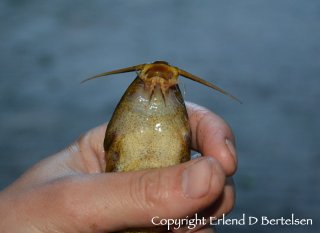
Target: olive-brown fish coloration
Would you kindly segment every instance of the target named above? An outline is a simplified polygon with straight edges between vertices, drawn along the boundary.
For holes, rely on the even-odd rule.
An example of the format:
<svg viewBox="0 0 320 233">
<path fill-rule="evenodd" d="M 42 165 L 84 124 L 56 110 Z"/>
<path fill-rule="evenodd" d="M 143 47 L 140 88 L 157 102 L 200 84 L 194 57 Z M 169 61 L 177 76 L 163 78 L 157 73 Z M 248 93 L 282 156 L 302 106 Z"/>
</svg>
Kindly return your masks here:
<svg viewBox="0 0 320 233">
<path fill-rule="evenodd" d="M 186 107 L 178 85 L 178 76 L 180 75 L 198 82 L 210 87 L 236 100 L 237 99 L 223 90 L 210 83 L 174 66 L 170 66 L 167 62 L 161 61 L 157 61 L 151 64 L 143 64 L 103 73 L 90 78 L 85 81 L 103 76 L 120 73 L 136 71 L 138 75 L 128 88 L 118 104 L 108 125 L 105 136 L 104 144 L 106 163 L 106 172 L 123 171 L 131 171 L 151 168 L 166 167 L 190 160 L 191 146 L 191 134 Z M 148 229 L 147 233 L 154 230 Z"/>
</svg>

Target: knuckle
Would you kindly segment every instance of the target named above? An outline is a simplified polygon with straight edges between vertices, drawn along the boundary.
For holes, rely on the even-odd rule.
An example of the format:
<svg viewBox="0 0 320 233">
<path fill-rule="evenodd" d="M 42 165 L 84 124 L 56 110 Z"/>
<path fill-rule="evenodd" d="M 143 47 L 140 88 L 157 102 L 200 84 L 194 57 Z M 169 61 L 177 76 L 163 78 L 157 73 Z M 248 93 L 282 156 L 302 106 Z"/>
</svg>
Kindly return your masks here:
<svg viewBox="0 0 320 233">
<path fill-rule="evenodd" d="M 64 213 L 72 219 L 79 219 L 77 220 L 83 219 L 82 212 L 78 210 L 83 206 L 80 195 L 81 183 L 76 179 L 69 177 L 62 177 L 64 178 L 59 178 L 51 183 L 47 185 L 45 193 L 44 193 L 47 199 L 47 202 L 53 212 L 59 215 L 59 213 L 63 208 Z"/>
<path fill-rule="evenodd" d="M 136 183 L 131 185 L 131 196 L 133 200 L 138 206 L 141 210 L 143 210 L 147 211 L 161 204 L 163 196 L 161 184 L 161 173 L 158 169 L 153 171 L 148 171 L 144 173 L 138 177 L 137 181 Z"/>
</svg>

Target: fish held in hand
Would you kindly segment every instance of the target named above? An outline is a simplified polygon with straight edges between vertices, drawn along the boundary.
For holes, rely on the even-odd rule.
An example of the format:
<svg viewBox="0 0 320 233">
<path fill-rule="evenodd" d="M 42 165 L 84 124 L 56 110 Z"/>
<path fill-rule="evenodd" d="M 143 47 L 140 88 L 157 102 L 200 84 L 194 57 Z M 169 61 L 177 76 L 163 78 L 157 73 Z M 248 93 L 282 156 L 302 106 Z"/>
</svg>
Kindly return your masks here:
<svg viewBox="0 0 320 233">
<path fill-rule="evenodd" d="M 150 64 L 142 64 L 103 73 L 90 78 L 85 81 L 109 75 L 136 71 L 137 76 L 125 92 L 117 106 L 109 123 L 105 135 L 104 144 L 106 163 L 106 172 L 127 171 L 141 170 L 143 169 L 165 167 L 181 163 L 190 160 L 191 148 L 191 134 L 186 107 L 180 90 L 178 84 L 178 79 L 179 75 L 197 82 L 212 88 L 240 102 L 237 98 L 218 87 L 196 76 L 176 67 L 170 65 L 164 61 L 157 61 Z"/>
</svg>

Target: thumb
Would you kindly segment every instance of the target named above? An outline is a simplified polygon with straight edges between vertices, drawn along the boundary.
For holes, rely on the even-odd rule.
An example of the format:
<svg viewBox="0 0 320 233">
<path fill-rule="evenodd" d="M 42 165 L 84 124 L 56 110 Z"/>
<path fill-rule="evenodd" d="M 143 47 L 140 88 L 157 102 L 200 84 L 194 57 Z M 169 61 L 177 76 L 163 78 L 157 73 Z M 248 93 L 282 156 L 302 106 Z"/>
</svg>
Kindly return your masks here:
<svg viewBox="0 0 320 233">
<path fill-rule="evenodd" d="M 65 200 L 64 207 L 69 211 L 68 216 L 73 216 L 73 221 L 76 229 L 87 231 L 96 231 L 103 230 L 108 232 L 137 227 L 148 227 L 155 226 L 151 221 L 153 217 L 157 217 L 158 221 L 162 219 L 175 218 L 181 218 L 192 215 L 211 204 L 214 200 L 218 198 L 223 189 L 225 179 L 225 175 L 219 163 L 213 157 L 203 157 L 178 165 L 166 168 L 145 170 L 144 171 L 111 173 L 93 175 L 79 180 L 81 181 L 72 181 L 73 185 L 69 186 L 72 194 L 63 196 L 71 196 L 73 200 Z"/>
</svg>

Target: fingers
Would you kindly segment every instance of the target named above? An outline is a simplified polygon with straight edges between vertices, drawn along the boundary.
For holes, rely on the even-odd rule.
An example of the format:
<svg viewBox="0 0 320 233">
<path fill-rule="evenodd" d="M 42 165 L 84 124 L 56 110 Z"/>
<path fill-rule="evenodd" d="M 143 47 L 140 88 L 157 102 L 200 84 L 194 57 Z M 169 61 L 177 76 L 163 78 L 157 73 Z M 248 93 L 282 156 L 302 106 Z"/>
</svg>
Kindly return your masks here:
<svg viewBox="0 0 320 233">
<path fill-rule="evenodd" d="M 194 150 L 200 151 L 203 155 L 210 156 L 214 156 L 221 164 L 226 174 L 229 176 L 233 175 L 236 170 L 237 166 L 237 160 L 235 148 L 235 141 L 234 137 L 230 128 L 224 120 L 212 112 L 202 107 L 192 103 L 187 103 L 187 107 L 189 118 L 192 134 L 192 146 Z"/>
<path fill-rule="evenodd" d="M 95 226 L 101 228 L 95 230 L 115 231 L 128 228 L 137 227 L 153 227 L 152 218 L 158 215 L 159 219 L 166 218 L 181 218 L 200 211 L 215 201 L 220 195 L 223 189 L 225 182 L 225 175 L 220 165 L 215 159 L 208 157 L 203 157 L 183 164 L 167 168 L 147 170 L 136 172 L 116 173 L 98 174 L 84 177 L 80 179 L 63 181 L 57 188 L 64 191 L 63 198 L 58 198 L 55 196 L 54 200 L 60 200 L 61 203 L 52 203 L 54 208 L 57 206 L 65 208 L 65 216 L 71 216 L 71 218 L 63 220 L 73 222 L 74 226 L 84 231 L 88 228 Z M 63 186 L 69 187 L 64 189 Z"/>
<path fill-rule="evenodd" d="M 213 226 L 210 226 L 210 222 L 214 221 L 220 218 L 225 214 L 229 213 L 232 209 L 234 205 L 235 199 L 235 191 L 234 184 L 232 178 L 226 178 L 226 182 L 222 192 L 218 199 L 215 200 L 212 204 L 207 207 L 202 211 L 197 213 L 199 218 L 199 215 L 201 219 L 202 217 L 206 219 L 206 225 L 205 226 L 201 225 L 196 226 L 191 232 L 198 232 L 203 230 L 205 232 L 210 231 L 214 228 L 210 228 Z M 181 228 L 174 231 L 176 233 L 190 232 L 189 226 L 185 226 Z"/>
<path fill-rule="evenodd" d="M 78 166 L 82 172 L 89 173 L 95 173 L 104 172 L 106 167 L 105 158 L 105 152 L 103 147 L 103 143 L 107 126 L 107 124 L 104 124 L 92 129 L 78 139 L 75 144 L 78 149 L 73 153 L 69 149 L 70 154 L 74 159 L 79 161 L 79 159 L 82 166 Z"/>
</svg>

